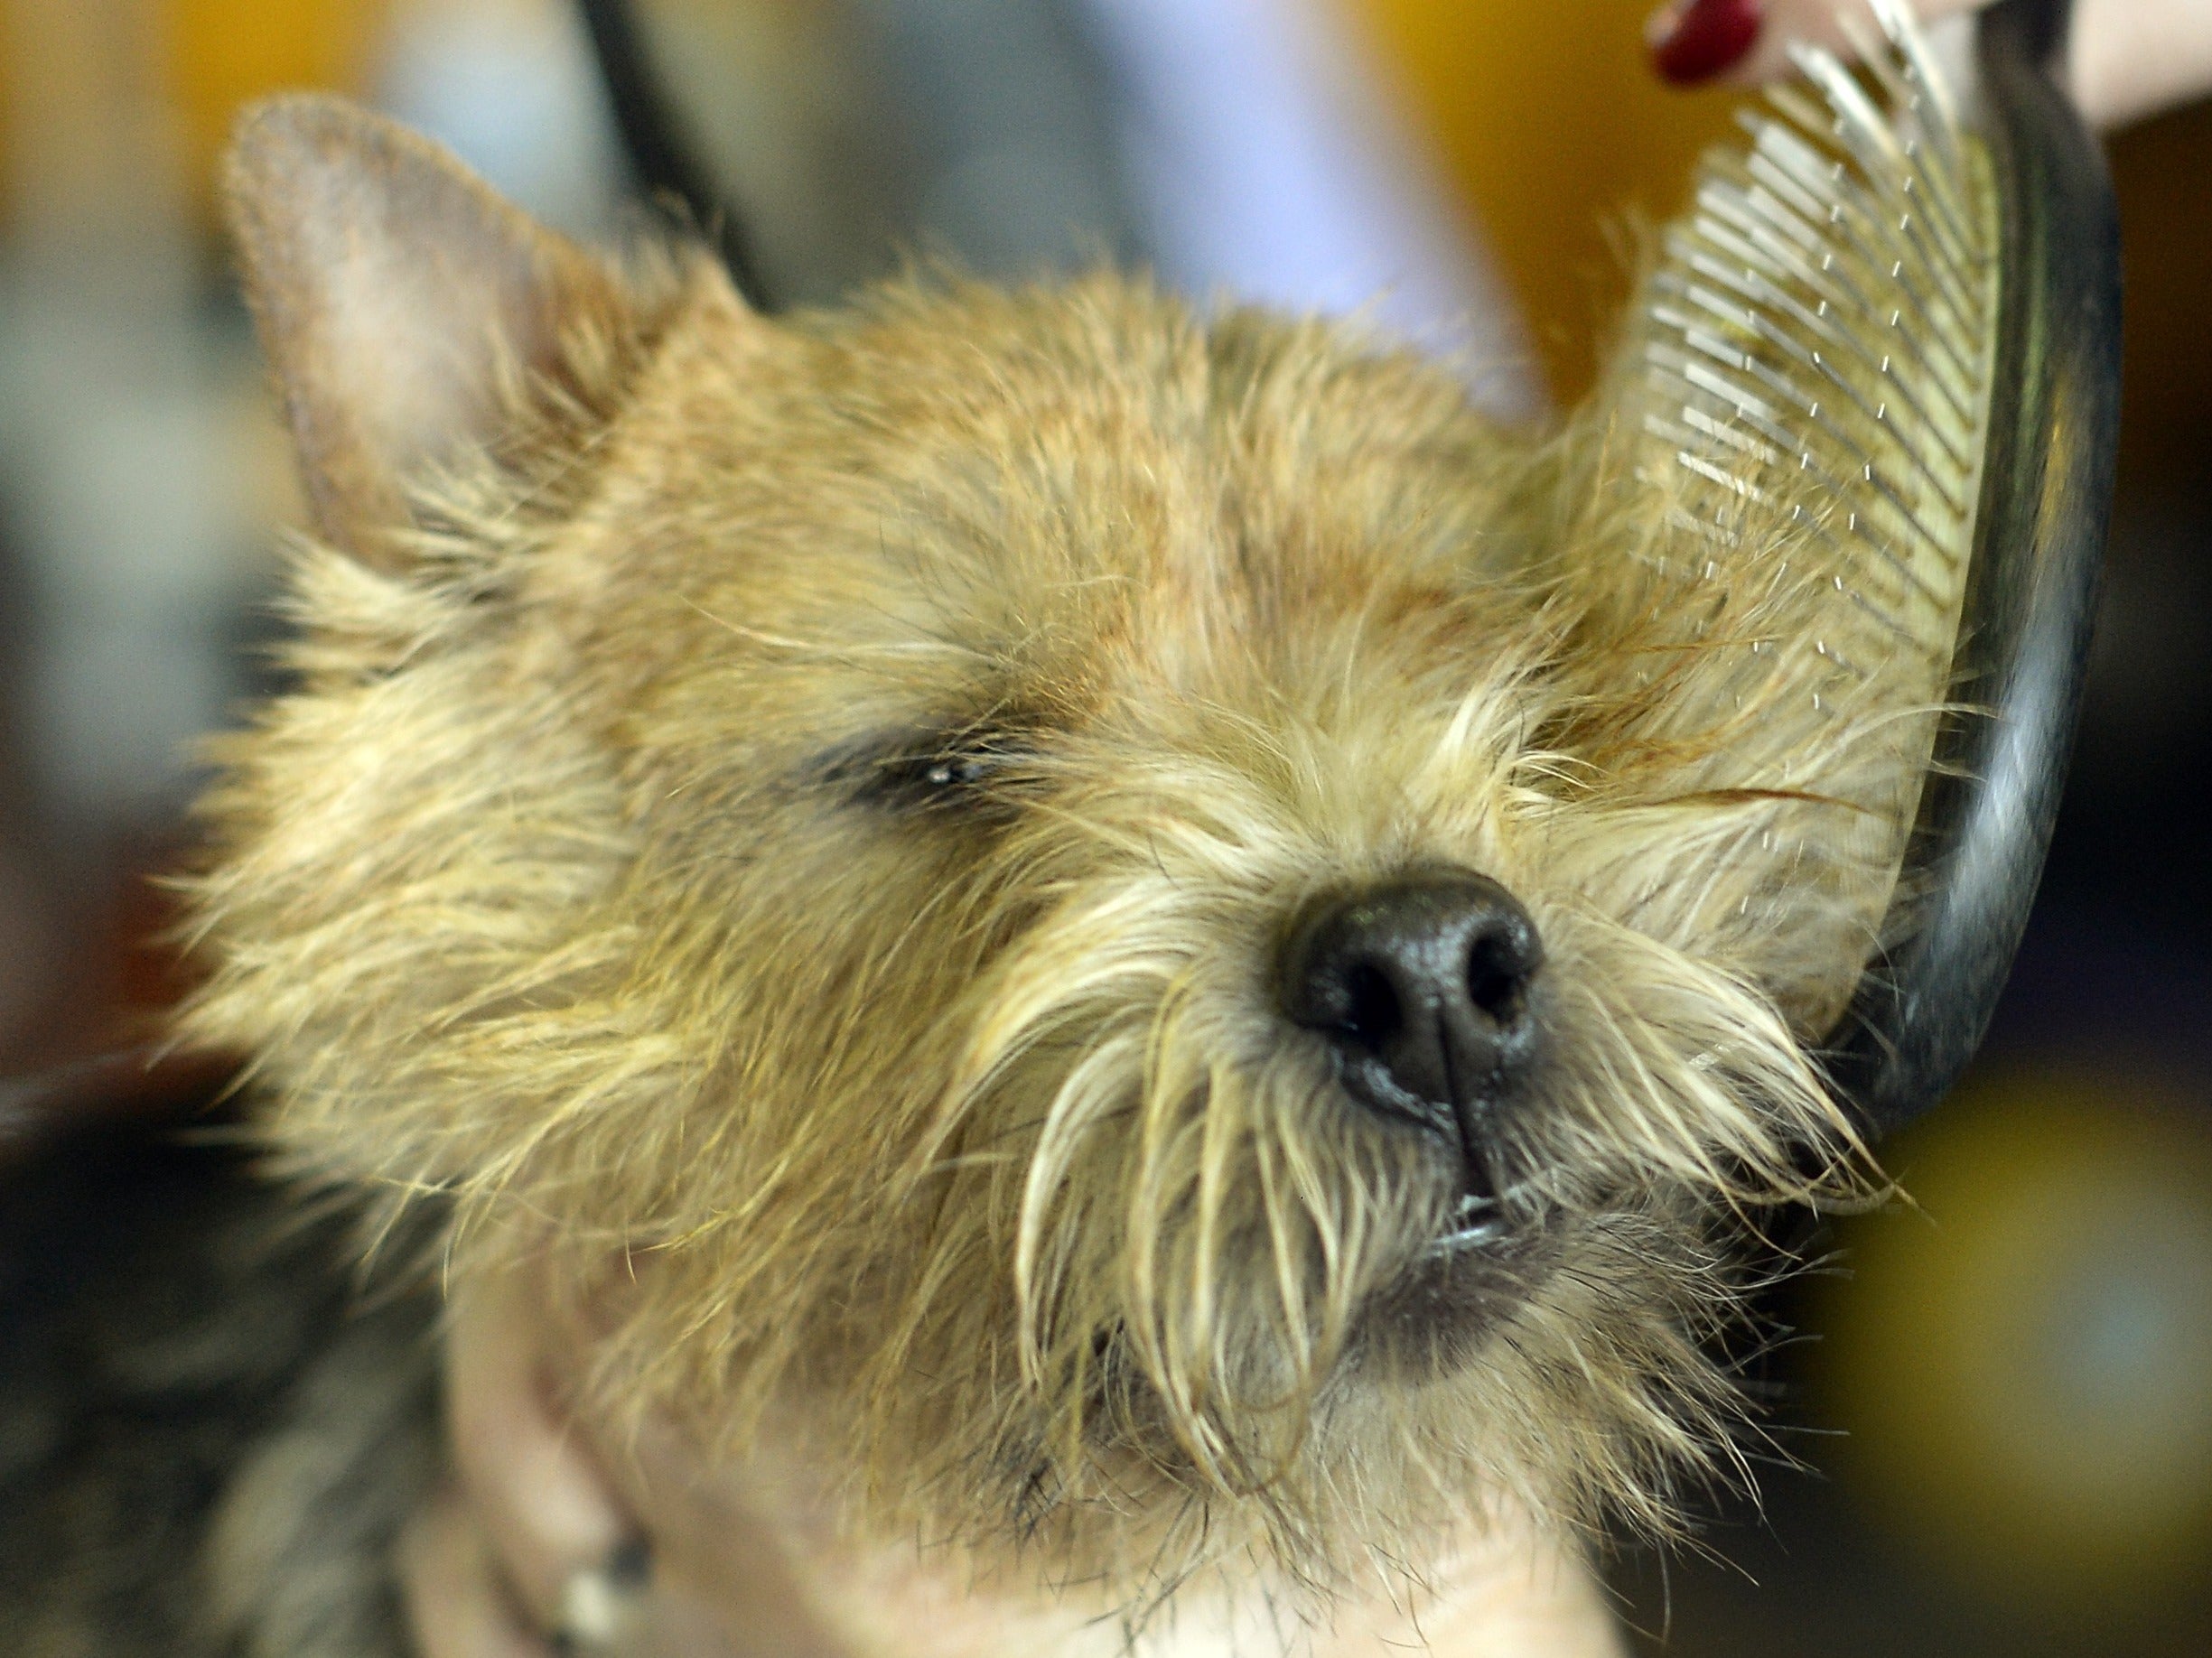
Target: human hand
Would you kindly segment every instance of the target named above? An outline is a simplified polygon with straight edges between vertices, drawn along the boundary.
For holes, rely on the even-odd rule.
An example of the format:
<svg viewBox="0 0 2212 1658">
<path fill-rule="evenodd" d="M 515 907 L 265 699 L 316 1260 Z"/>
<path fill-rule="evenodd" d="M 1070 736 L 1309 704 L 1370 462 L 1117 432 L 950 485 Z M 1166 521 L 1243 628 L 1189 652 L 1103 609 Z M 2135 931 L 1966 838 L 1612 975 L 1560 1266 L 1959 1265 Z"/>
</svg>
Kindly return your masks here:
<svg viewBox="0 0 2212 1658">
<path fill-rule="evenodd" d="M 640 1555 L 636 1534 L 599 1462 L 558 1404 L 552 1327 L 530 1270 L 518 1268 L 471 1285 L 455 1296 L 443 1335 L 451 1479 L 406 1530 L 397 1560 L 412 1635 L 425 1658 L 552 1658 L 565 1648 L 602 1645 L 597 1629 L 575 1630 L 580 1610 L 588 1623 L 606 1623 Z"/>
<path fill-rule="evenodd" d="M 2101 127 L 2117 126 L 2212 92 L 2212 0 L 2074 0 L 2067 73 L 2071 91 L 2089 121 Z M 1815 42 L 1840 48 L 1846 42 L 1839 20 L 1851 11 L 1865 16 L 1865 0 L 1675 0 L 1654 16 L 1647 30 L 1656 69 L 1662 78 L 1685 86 L 1715 80 L 1753 85 L 1787 73 L 1792 42 Z M 1927 22 L 1990 4 L 1990 0 L 1917 0 L 1916 10 Z"/>
<path fill-rule="evenodd" d="M 574 1411 L 575 1382 L 591 1335 L 548 1295 L 536 1261 L 455 1286 L 443 1333 L 450 1477 L 402 1534 L 397 1562 L 410 1632 L 421 1658 L 731 1658 L 757 1653 L 783 1658 L 826 1658 L 836 1648 L 817 1622 L 775 1542 L 729 1494 L 701 1479 L 688 1445 L 657 1421 L 621 1432 L 621 1453 L 612 1458 Z"/>
</svg>

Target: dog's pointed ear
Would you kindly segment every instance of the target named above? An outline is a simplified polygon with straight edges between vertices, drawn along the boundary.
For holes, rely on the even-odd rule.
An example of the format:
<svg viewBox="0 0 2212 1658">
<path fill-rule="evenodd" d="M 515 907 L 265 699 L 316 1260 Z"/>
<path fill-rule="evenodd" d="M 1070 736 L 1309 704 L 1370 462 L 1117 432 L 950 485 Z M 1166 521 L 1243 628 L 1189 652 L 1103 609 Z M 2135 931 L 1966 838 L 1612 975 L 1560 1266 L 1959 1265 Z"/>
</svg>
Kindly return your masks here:
<svg viewBox="0 0 2212 1658">
<path fill-rule="evenodd" d="M 563 343 L 581 329 L 623 330 L 625 288 L 609 266 L 503 200 L 447 152 L 406 129 L 335 98 L 299 94 L 259 103 L 241 118 L 228 164 L 225 194 L 251 303 L 279 384 L 319 536 L 376 567 L 401 565 L 411 480 L 497 438 L 518 389 L 563 377 Z"/>
</svg>

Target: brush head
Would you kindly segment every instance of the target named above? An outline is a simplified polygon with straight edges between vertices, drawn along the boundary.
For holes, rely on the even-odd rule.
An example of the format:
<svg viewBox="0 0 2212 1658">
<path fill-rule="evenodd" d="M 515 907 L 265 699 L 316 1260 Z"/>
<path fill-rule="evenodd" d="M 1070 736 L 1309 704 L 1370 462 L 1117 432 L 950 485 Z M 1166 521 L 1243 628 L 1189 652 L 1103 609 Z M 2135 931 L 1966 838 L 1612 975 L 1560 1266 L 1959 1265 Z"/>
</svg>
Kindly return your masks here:
<svg viewBox="0 0 2212 1658">
<path fill-rule="evenodd" d="M 1800 54 L 1801 79 L 1746 119 L 1751 148 L 1708 160 L 1692 217 L 1667 239 L 1643 327 L 1642 435 L 1647 478 L 1671 472 L 1677 583 L 1694 585 L 1702 550 L 1764 536 L 1778 546 L 1771 563 L 1834 599 L 1743 649 L 1806 656 L 1791 675 L 1837 735 L 1806 746 L 1798 783 L 1839 807 L 1806 836 L 1808 861 L 1854 871 L 1843 901 L 1862 908 L 1865 971 L 1828 1038 L 1830 1073 L 1873 1131 L 1891 1129 L 1940 1099 L 1977 1048 L 2010 968 L 2039 875 L 2070 749 L 2110 496 L 2117 416 L 2118 272 L 2115 218 L 2100 154 L 2047 70 L 2062 33 L 2049 5 L 2001 5 L 1981 23 L 1973 88 L 1955 92 L 1900 0 L 1879 0 L 1855 70 L 1817 49 Z M 1742 554 L 1702 566 L 1742 580 Z"/>
</svg>

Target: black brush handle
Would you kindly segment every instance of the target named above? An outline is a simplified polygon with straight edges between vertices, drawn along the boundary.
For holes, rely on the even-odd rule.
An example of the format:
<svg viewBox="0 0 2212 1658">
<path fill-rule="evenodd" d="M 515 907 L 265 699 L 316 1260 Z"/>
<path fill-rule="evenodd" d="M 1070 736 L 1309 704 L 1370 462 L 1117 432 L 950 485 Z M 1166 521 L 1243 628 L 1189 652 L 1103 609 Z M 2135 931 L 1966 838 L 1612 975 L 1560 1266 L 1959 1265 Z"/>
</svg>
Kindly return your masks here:
<svg viewBox="0 0 2212 1658">
<path fill-rule="evenodd" d="M 712 241 L 739 293 L 758 310 L 772 310 L 773 304 L 740 216 L 713 186 L 666 92 L 641 37 L 630 0 L 578 0 L 626 156 L 647 196 L 677 203 L 685 216 Z"/>
<path fill-rule="evenodd" d="M 1991 10 L 1990 16 L 2002 29 L 2011 32 L 2016 44 L 2006 49 L 2016 52 L 2025 62 L 2042 68 L 2063 85 L 2063 55 L 2070 35 L 2072 0 L 2006 0 Z"/>
<path fill-rule="evenodd" d="M 2051 0 L 2007 0 L 1982 18 L 1978 51 L 1984 117 L 2001 199 L 2000 306 L 1990 435 L 1953 688 L 1954 700 L 1974 710 L 1943 727 L 1884 942 L 1831 1052 L 1831 1075 L 1875 1133 L 1893 1130 L 1938 1103 L 1975 1054 L 2006 981 L 2037 890 L 2071 753 L 2111 505 L 2119 413 L 2121 281 L 2116 208 L 2102 153 L 2058 81 L 2068 8 Z"/>
</svg>

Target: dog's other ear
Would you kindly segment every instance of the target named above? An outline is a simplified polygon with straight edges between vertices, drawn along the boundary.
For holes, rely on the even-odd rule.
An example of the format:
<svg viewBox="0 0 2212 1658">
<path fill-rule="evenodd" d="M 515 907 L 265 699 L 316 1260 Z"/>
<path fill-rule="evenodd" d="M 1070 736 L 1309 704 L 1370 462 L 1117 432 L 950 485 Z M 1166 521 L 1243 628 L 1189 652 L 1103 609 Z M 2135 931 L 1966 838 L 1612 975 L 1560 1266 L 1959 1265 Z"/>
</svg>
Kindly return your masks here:
<svg viewBox="0 0 2212 1658">
<path fill-rule="evenodd" d="M 406 129 L 335 98 L 300 94 L 257 104 L 241 119 L 228 164 L 225 191 L 250 301 L 278 381 L 320 536 L 378 568 L 402 565 L 410 480 L 496 438 L 518 387 L 561 377 L 564 340 L 581 328 L 623 329 L 624 288 L 607 265 L 501 199 L 446 151 Z"/>
</svg>

